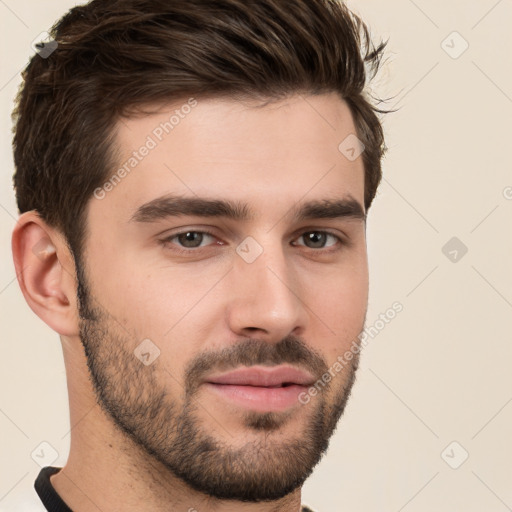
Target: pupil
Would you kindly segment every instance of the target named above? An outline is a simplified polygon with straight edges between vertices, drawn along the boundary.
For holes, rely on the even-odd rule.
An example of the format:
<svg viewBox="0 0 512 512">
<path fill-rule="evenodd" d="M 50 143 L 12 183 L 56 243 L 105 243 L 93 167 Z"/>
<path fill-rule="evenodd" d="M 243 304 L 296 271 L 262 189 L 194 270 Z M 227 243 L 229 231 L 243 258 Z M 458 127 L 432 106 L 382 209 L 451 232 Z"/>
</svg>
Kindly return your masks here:
<svg viewBox="0 0 512 512">
<path fill-rule="evenodd" d="M 321 243 L 323 242 L 323 238 L 325 235 L 326 234 L 315 232 L 311 232 L 309 235 L 309 240 L 315 244 L 315 243 L 319 244 L 318 243 L 320 240 L 320 245 L 324 245 Z"/>
</svg>

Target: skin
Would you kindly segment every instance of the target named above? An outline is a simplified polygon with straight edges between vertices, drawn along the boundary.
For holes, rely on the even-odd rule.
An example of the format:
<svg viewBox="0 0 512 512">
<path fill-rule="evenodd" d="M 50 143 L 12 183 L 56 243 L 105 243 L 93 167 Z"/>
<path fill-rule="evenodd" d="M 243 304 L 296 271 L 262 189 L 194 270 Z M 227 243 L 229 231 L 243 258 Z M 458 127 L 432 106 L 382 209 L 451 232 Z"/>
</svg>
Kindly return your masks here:
<svg viewBox="0 0 512 512">
<path fill-rule="evenodd" d="M 294 221 L 290 210 L 306 200 L 350 197 L 364 206 L 364 174 L 362 158 L 350 161 L 337 149 L 341 141 L 356 131 L 348 105 L 334 93 L 315 96 L 296 96 L 261 107 L 226 99 L 198 100 L 197 105 L 133 170 L 102 199 L 91 198 L 87 210 L 89 230 L 82 261 L 89 297 L 88 319 L 80 317 L 77 296 L 77 272 L 62 234 L 42 221 L 34 211 L 21 215 L 13 233 L 13 254 L 20 287 L 31 309 L 61 337 L 66 368 L 72 428 L 70 454 L 64 469 L 51 478 L 52 485 L 73 510 L 80 512 L 99 511 L 272 511 L 299 512 L 301 499 L 301 485 L 281 498 L 257 503 L 213 498 L 190 487 L 165 465 L 180 435 L 165 429 L 185 407 L 186 369 L 204 353 L 219 354 L 251 343 L 271 353 L 280 341 L 291 338 L 302 341 L 310 358 L 330 367 L 364 328 L 368 296 L 368 270 L 364 219 L 344 218 Z M 357 364 L 357 357 L 306 405 L 298 404 L 274 416 L 273 428 L 253 428 L 257 415 L 198 384 L 190 416 L 199 430 L 229 450 L 240 451 L 248 462 L 242 470 L 264 476 L 282 463 L 283 457 L 274 459 L 288 443 L 307 444 L 307 429 L 331 422 L 329 436 L 341 413 L 340 400 L 347 400 Z M 138 206 L 167 193 L 244 201 L 256 214 L 250 221 L 188 216 L 172 217 L 153 223 L 129 222 Z M 183 101 L 151 114 L 119 121 L 116 137 L 122 164 Z M 187 247 L 176 238 L 164 245 L 159 241 L 175 233 L 208 229 L 215 233 L 185 255 L 176 252 Z M 132 353 L 143 339 L 150 339 L 161 350 L 158 358 L 146 367 Z M 234 251 L 248 235 L 255 239 L 264 251 L 250 264 Z M 308 245 L 303 233 L 328 231 L 343 238 L 344 244 L 329 235 L 323 245 Z M 89 369 L 95 355 L 97 372 L 105 378 L 104 397 L 91 381 Z M 133 436 L 122 430 L 112 416 L 124 407 Z M 136 405 L 147 407 L 141 419 L 134 415 Z M 45 239 L 47 252 L 32 250 Z M 152 441 L 158 455 L 147 452 Z M 153 420 L 147 414 L 155 404 Z M 87 358 L 84 344 L 92 351 Z"/>
</svg>

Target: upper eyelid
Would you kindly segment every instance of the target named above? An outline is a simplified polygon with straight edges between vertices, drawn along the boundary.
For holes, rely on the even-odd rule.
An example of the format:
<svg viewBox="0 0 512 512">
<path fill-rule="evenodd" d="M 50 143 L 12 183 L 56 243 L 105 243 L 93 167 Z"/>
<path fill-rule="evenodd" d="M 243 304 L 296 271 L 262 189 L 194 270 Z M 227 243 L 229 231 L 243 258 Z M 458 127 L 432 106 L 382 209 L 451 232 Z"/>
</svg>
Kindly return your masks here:
<svg viewBox="0 0 512 512">
<path fill-rule="evenodd" d="M 188 232 L 203 232 L 218 237 L 216 233 L 219 229 L 223 230 L 226 228 L 219 228 L 215 226 L 205 225 L 196 225 L 192 224 L 189 226 L 179 227 L 172 229 L 167 229 L 158 233 L 156 236 L 165 238 L 172 237 Z M 349 236 L 339 227 L 320 226 L 310 225 L 305 225 L 293 231 L 291 235 L 296 236 L 308 232 L 318 231 L 332 234 L 341 238 Z M 236 232 L 232 229 L 228 227 L 227 231 L 230 236 L 235 236 Z M 317 220 L 321 222 L 322 218 Z"/>
</svg>

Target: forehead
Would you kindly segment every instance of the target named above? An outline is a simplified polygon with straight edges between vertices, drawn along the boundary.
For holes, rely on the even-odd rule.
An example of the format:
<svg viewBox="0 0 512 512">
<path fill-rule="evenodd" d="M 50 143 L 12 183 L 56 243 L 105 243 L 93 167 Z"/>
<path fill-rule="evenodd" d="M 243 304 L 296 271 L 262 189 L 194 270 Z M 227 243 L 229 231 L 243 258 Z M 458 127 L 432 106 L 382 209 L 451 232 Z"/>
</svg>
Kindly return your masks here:
<svg viewBox="0 0 512 512">
<path fill-rule="evenodd" d="M 348 137 L 355 137 L 356 129 L 349 107 L 338 95 L 331 93 L 315 96 L 296 95 L 287 99 L 261 106 L 261 102 L 243 102 L 226 99 L 184 99 L 162 107 L 150 114 L 119 120 L 117 127 L 116 138 L 119 160 L 111 178 L 106 184 L 106 193 L 101 205 L 92 205 L 104 213 L 110 208 L 127 221 L 142 204 L 167 194 L 232 199 L 254 205 L 250 210 L 273 212 L 291 205 L 299 200 L 350 197 L 364 204 L 364 174 L 362 158 L 349 159 L 340 147 Z"/>
</svg>

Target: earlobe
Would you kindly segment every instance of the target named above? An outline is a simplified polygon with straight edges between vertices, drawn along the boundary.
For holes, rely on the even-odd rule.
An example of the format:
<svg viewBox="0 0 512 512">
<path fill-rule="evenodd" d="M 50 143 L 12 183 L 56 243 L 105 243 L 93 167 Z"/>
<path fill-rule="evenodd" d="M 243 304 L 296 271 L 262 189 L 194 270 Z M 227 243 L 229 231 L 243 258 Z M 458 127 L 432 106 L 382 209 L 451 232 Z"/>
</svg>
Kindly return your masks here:
<svg viewBox="0 0 512 512">
<path fill-rule="evenodd" d="M 12 238 L 12 250 L 17 279 L 22 292 L 30 308 L 48 325 L 55 331 L 64 336 L 73 336 L 78 334 L 75 274 L 74 261 L 71 255 L 62 235 L 56 230 L 47 225 L 34 210 L 21 215 L 13 231 Z"/>
</svg>

